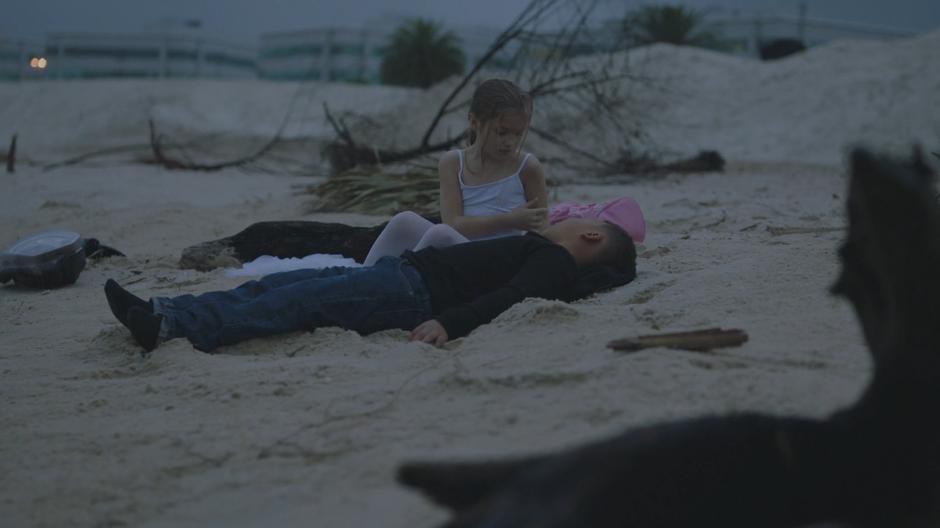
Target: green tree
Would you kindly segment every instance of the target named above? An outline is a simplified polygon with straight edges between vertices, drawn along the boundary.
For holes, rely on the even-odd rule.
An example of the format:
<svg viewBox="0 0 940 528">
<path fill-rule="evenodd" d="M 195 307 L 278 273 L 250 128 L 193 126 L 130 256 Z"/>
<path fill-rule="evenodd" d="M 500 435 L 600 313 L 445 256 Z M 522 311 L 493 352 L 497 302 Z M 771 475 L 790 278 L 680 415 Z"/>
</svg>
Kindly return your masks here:
<svg viewBox="0 0 940 528">
<path fill-rule="evenodd" d="M 383 83 L 406 86 L 416 86 L 426 88 L 452 75 L 464 73 L 465 56 L 459 44 L 459 40 L 453 32 L 443 32 L 439 25 L 432 21 L 418 18 L 410 20 L 399 26 L 391 36 L 385 48 L 381 66 L 381 78 Z"/>
<path fill-rule="evenodd" d="M 623 31 L 628 39 L 639 45 L 661 42 L 678 45 L 693 46 L 715 49 L 729 49 L 729 44 L 714 33 L 705 29 L 705 14 L 697 10 L 678 5 L 651 5 L 639 8 L 626 16 L 623 23 Z"/>
</svg>

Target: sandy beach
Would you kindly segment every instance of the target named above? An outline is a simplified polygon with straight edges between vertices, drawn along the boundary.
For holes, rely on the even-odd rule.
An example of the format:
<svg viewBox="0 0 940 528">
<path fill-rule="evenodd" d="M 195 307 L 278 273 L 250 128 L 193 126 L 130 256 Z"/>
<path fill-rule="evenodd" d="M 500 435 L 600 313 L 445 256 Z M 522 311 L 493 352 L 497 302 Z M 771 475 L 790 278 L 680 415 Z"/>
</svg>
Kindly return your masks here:
<svg viewBox="0 0 940 528">
<path fill-rule="evenodd" d="M 940 32 L 893 42 L 837 42 L 772 64 L 660 44 L 624 56 L 654 84 L 628 87 L 650 144 L 672 155 L 716 148 L 729 161 L 724 173 L 668 175 L 630 183 L 554 173 L 557 201 L 596 201 L 629 194 L 645 211 L 649 231 L 638 258 L 638 277 L 629 285 L 571 304 L 529 298 L 468 335 L 442 348 L 408 342 L 404 330 L 363 336 L 333 327 L 250 341 L 208 356 L 178 338 L 145 357 L 109 311 L 101 286 L 111 277 L 144 298 L 229 288 L 245 280 L 176 266 L 184 247 L 229 235 L 262 220 L 319 220 L 371 226 L 386 218 L 352 213 L 310 213 L 312 196 L 297 191 L 326 177 L 231 169 L 210 173 L 167 170 L 134 162 L 134 149 L 105 159 L 44 171 L 41 165 L 105 147 L 147 145 L 147 117 L 156 117 L 167 132 L 223 136 L 232 146 L 259 145 L 279 128 L 292 99 L 299 106 L 284 135 L 309 152 L 309 167 L 324 168 L 315 145 L 332 137 L 321 102 L 388 122 L 389 116 L 400 116 L 392 146 L 420 133 L 421 111 L 434 114 L 421 90 L 321 83 L 88 81 L 0 83 L 0 142 L 19 133 L 19 164 L 14 174 L 0 173 L 0 246 L 43 229 L 66 228 L 96 238 L 128 255 L 90 262 L 74 285 L 48 292 L 0 285 L 0 515 L 5 526 L 432 526 L 446 519 L 445 512 L 394 482 L 394 470 L 403 460 L 487 457 L 551 450 L 611 435 L 633 426 L 713 413 L 749 410 L 820 418 L 855 400 L 869 379 L 870 361 L 850 305 L 827 293 L 839 270 L 837 252 L 845 228 L 845 148 L 859 143 L 902 155 L 915 142 L 940 151 Z M 604 346 L 616 337 L 719 326 L 743 329 L 750 337 L 744 346 L 702 353 L 657 348 L 625 355 Z M 583 138 L 604 154 L 614 153 L 621 143 L 611 135 Z M 532 150 L 549 158 L 559 155 L 533 137 Z"/>
</svg>

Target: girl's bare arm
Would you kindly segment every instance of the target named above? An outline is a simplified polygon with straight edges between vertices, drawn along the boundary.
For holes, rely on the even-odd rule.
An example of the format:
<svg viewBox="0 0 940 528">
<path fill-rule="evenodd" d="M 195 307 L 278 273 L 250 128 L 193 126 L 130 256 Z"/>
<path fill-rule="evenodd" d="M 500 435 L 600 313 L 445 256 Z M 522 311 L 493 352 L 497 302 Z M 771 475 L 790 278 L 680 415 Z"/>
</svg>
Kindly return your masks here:
<svg viewBox="0 0 940 528">
<path fill-rule="evenodd" d="M 530 155 L 528 160 L 520 175 L 524 188 L 527 202 L 535 201 L 535 209 L 545 209 L 545 214 L 540 226 L 536 229 L 529 227 L 525 229 L 532 230 L 537 230 L 546 227 L 548 223 L 548 198 L 546 177 L 544 168 L 540 162 L 534 155 Z"/>
<path fill-rule="evenodd" d="M 519 215 L 513 212 L 484 216 L 467 217 L 463 215 L 462 201 L 458 178 L 459 159 L 455 150 L 443 155 L 439 162 L 440 192 L 440 210 L 443 223 L 448 224 L 465 236 L 471 239 L 482 237 L 492 233 L 507 229 L 516 229 L 520 222 Z"/>
</svg>

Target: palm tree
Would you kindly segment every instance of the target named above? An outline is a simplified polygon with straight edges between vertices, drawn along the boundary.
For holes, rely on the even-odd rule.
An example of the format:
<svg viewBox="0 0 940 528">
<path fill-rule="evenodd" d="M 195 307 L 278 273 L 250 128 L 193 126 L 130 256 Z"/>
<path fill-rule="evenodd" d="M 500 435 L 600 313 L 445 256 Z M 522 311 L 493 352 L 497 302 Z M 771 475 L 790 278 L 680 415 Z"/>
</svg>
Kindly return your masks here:
<svg viewBox="0 0 940 528">
<path fill-rule="evenodd" d="M 650 5 L 638 9 L 626 16 L 623 23 L 623 32 L 631 40 L 640 45 L 661 42 L 679 45 L 694 46 L 715 49 L 727 49 L 729 45 L 713 32 L 703 29 L 705 22 L 705 16 L 703 12 L 677 5 L 666 5 L 656 6 Z"/>
<path fill-rule="evenodd" d="M 465 56 L 459 45 L 459 39 L 451 31 L 445 32 L 435 22 L 418 18 L 409 20 L 397 28 L 387 43 L 381 66 L 382 83 L 407 86 L 416 86 L 425 88 L 452 75 L 464 73 Z"/>
</svg>

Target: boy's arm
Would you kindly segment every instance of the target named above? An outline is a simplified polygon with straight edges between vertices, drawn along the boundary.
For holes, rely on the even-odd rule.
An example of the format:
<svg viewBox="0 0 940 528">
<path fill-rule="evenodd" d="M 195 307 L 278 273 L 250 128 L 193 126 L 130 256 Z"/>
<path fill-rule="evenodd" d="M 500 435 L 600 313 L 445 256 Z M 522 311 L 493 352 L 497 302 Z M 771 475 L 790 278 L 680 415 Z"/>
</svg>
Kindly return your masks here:
<svg viewBox="0 0 940 528">
<path fill-rule="evenodd" d="M 438 320 L 430 319 L 420 324 L 412 331 L 411 336 L 412 341 L 416 340 L 435 345 L 439 347 L 448 341 L 449 337 L 446 330 Z"/>
<path fill-rule="evenodd" d="M 507 285 L 480 296 L 470 302 L 451 307 L 434 318 L 444 329 L 449 340 L 467 335 L 478 326 L 487 323 L 514 304 L 528 297 L 536 297 L 550 299 L 565 298 L 579 275 L 575 261 L 565 249 L 559 246 L 545 246 L 532 253 L 516 275 Z"/>
</svg>

